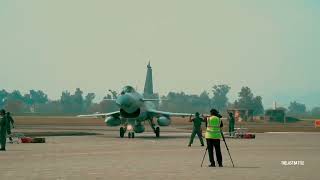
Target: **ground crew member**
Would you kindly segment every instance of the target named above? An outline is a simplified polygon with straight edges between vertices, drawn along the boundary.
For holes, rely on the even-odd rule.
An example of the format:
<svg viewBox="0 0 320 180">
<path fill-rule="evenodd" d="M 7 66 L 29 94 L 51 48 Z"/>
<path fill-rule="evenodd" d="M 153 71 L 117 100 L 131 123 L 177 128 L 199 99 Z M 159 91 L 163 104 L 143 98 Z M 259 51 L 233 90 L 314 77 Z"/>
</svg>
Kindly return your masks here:
<svg viewBox="0 0 320 180">
<path fill-rule="evenodd" d="M 217 160 L 219 167 L 223 167 L 222 162 L 222 157 L 220 143 L 220 138 L 222 137 L 221 133 L 221 129 L 223 126 L 223 124 L 220 118 L 222 117 L 216 109 L 211 109 L 210 112 L 211 116 L 207 118 L 207 127 L 205 136 L 207 143 L 207 147 L 209 155 L 210 164 L 209 167 L 215 167 L 215 163 L 214 159 L 213 148 L 215 148 L 215 149 Z"/>
<path fill-rule="evenodd" d="M 195 135 L 197 134 L 198 137 L 201 143 L 201 146 L 204 146 L 204 141 L 203 143 L 202 135 L 201 122 L 204 121 L 201 117 L 200 119 L 200 115 L 197 111 L 195 114 L 195 118 L 191 119 L 191 115 L 190 118 L 190 120 L 188 121 L 193 122 L 193 128 L 192 132 L 188 146 L 190 147 L 192 145 Z"/>
<path fill-rule="evenodd" d="M 7 127 L 7 133 L 9 136 L 11 133 L 11 129 L 14 128 L 14 121 L 9 111 L 8 113 L 7 111 L 6 115 L 8 124 Z M 12 144 L 13 140 L 11 136 L 9 138 L 9 139 Z"/>
<path fill-rule="evenodd" d="M 235 123 L 235 119 L 232 112 L 229 112 L 229 134 L 230 136 L 234 136 L 234 129 Z"/>
<path fill-rule="evenodd" d="M 0 110 L 0 141 L 1 147 L 0 151 L 4 151 L 6 150 L 5 145 L 6 147 L 6 142 L 7 126 L 8 123 L 7 122 L 6 114 L 4 109 Z"/>
</svg>

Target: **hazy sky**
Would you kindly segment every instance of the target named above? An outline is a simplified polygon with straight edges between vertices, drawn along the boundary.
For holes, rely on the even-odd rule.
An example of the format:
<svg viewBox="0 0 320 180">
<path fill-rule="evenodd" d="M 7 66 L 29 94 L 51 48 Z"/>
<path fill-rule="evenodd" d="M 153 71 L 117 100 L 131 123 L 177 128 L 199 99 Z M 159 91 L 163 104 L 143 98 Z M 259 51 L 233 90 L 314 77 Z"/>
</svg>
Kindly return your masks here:
<svg viewBox="0 0 320 180">
<path fill-rule="evenodd" d="M 230 99 L 234 101 L 241 86 L 250 86 L 255 95 L 262 95 L 265 107 L 270 107 L 275 99 L 280 105 L 285 105 L 294 100 L 306 103 L 310 107 L 320 104 L 320 87 L 319 78 L 320 56 L 320 2 L 315 0 L 267 0 L 263 1 L 251 0 L 222 0 L 195 1 L 181 0 L 131 0 L 125 1 L 87 0 L 0 0 L 0 87 L 9 90 L 18 89 L 26 92 L 30 89 L 43 89 L 51 98 L 58 98 L 63 90 L 73 91 L 78 86 L 86 92 L 95 92 L 100 99 L 109 88 L 119 90 L 126 84 L 130 84 L 142 91 L 144 84 L 147 63 L 151 59 L 154 75 L 155 91 L 163 95 L 170 91 L 182 91 L 199 94 L 202 90 L 210 90 L 215 83 L 225 83 L 231 86 Z"/>
</svg>

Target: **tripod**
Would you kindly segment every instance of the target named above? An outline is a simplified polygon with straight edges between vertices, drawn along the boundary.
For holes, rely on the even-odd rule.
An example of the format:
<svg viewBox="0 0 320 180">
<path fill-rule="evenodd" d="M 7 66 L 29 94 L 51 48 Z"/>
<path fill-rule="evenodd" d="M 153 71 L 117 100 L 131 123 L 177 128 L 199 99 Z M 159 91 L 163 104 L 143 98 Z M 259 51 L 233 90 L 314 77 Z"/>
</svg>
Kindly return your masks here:
<svg viewBox="0 0 320 180">
<path fill-rule="evenodd" d="M 231 161 L 234 169 L 234 166 L 235 168 L 233 161 L 228 147 L 223 133 L 221 130 L 221 134 L 224 142 L 229 155 Z"/>
<path fill-rule="evenodd" d="M 223 140 L 229 155 L 231 161 L 234 169 L 234 167 L 235 167 L 230 153 L 229 149 L 225 140 L 225 138 L 222 131 L 221 132 L 222 138 Z M 201 168 L 203 165 L 203 163 L 208 150 L 208 147 L 207 147 L 204 154 L 201 164 Z"/>
</svg>

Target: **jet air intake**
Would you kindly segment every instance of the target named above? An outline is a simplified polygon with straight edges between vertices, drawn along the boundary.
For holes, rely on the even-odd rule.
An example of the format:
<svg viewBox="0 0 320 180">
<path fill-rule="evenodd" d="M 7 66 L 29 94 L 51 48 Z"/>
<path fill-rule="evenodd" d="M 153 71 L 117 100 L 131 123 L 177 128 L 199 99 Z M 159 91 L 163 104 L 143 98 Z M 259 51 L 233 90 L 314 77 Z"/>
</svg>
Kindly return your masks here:
<svg viewBox="0 0 320 180">
<path fill-rule="evenodd" d="M 135 112 L 131 113 L 127 113 L 124 109 L 120 109 L 120 113 L 122 117 L 127 118 L 137 118 L 140 114 L 140 108 L 138 108 Z"/>
</svg>

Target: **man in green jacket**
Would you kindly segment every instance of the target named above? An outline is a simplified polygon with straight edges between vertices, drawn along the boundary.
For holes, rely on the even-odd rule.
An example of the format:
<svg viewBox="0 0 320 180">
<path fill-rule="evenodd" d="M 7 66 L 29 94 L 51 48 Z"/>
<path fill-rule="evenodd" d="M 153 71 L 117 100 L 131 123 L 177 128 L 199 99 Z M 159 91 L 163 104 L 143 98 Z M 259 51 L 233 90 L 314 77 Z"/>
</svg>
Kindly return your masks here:
<svg viewBox="0 0 320 180">
<path fill-rule="evenodd" d="M 0 110 L 0 141 L 1 147 L 0 151 L 5 151 L 6 149 L 6 141 L 7 127 L 7 123 L 8 125 L 7 120 L 6 113 L 4 109 Z"/>
<path fill-rule="evenodd" d="M 191 115 L 190 118 L 190 120 L 188 121 L 193 122 L 193 128 L 192 132 L 188 146 L 190 147 L 192 145 L 195 135 L 197 135 L 201 143 L 201 146 L 204 146 L 204 143 L 202 138 L 202 134 L 201 123 L 204 121 L 201 117 L 200 119 L 200 115 L 197 111 L 195 114 L 195 118 L 191 119 Z"/>
<path fill-rule="evenodd" d="M 230 136 L 234 136 L 235 130 L 234 131 L 235 123 L 235 119 L 232 112 L 229 112 L 229 134 Z"/>
</svg>

